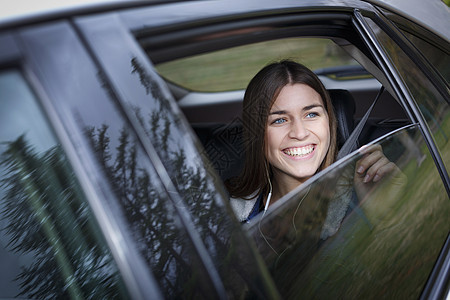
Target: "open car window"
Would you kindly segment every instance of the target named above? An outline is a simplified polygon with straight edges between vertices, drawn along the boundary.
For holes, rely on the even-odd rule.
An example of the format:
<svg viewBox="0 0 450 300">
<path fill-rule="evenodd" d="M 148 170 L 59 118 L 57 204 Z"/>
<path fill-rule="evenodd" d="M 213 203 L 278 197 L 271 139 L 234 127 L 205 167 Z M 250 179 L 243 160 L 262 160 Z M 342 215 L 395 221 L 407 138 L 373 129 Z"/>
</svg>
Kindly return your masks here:
<svg viewBox="0 0 450 300">
<path fill-rule="evenodd" d="M 288 58 L 302 63 L 319 73 L 334 79 L 362 78 L 370 76 L 367 72 L 354 72 L 364 70 L 356 67 L 360 65 L 340 47 L 330 40 L 321 38 L 286 38 L 250 44 L 192 56 L 155 65 L 157 70 L 164 78 L 175 84 L 191 91 L 208 92 L 216 92 L 245 89 L 252 77 L 263 67 L 272 61 Z"/>
<path fill-rule="evenodd" d="M 417 125 L 411 125 L 387 135 L 376 143 L 382 147 L 385 155 L 398 167 L 399 171 L 373 185 L 366 186 L 366 192 L 357 197 L 355 191 L 354 176 L 356 163 L 362 156 L 356 151 L 309 180 L 310 184 L 306 183 L 271 206 L 265 215 L 261 214 L 246 226 L 264 258 L 283 297 L 294 298 L 299 295 L 306 298 L 325 298 L 329 296 L 366 299 L 393 298 L 418 298 L 448 233 L 446 221 L 450 212 L 450 205 L 445 189 Z"/>
</svg>

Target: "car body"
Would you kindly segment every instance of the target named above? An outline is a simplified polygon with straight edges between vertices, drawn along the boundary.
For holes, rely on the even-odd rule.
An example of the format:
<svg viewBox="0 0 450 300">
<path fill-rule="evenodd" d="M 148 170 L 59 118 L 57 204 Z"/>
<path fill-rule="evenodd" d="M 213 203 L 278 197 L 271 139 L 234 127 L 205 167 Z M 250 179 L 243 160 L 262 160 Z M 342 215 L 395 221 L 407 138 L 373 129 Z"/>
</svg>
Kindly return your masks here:
<svg viewBox="0 0 450 300">
<path fill-rule="evenodd" d="M 100 1 L 68 8 L 55 7 L 28 14 L 4 15 L 0 21 L 0 263 L 0 298 L 130 298 L 135 299 L 188 298 L 329 298 L 417 298 L 441 299 L 449 296 L 450 255 L 449 250 L 450 183 L 447 171 L 450 165 L 449 26 L 449 8 L 439 1 L 429 6 L 438 12 L 422 16 L 406 1 L 309 0 L 253 1 Z M 312 67 L 332 96 L 338 117 L 340 146 L 350 139 L 350 132 L 360 124 L 365 125 L 351 150 L 341 154 L 342 158 L 272 205 L 267 212 L 248 224 L 239 224 L 229 204 L 224 181 L 238 173 L 243 164 L 240 116 L 245 85 L 256 71 L 272 60 L 298 55 L 297 60 L 303 60 L 310 45 L 319 45 L 324 52 Z M 386 156 L 397 164 L 404 177 L 392 177 L 369 190 L 362 200 L 352 196 L 354 164 L 361 156 L 358 145 L 380 144 Z M 383 86 L 384 91 L 371 112 L 366 114 Z"/>
</svg>

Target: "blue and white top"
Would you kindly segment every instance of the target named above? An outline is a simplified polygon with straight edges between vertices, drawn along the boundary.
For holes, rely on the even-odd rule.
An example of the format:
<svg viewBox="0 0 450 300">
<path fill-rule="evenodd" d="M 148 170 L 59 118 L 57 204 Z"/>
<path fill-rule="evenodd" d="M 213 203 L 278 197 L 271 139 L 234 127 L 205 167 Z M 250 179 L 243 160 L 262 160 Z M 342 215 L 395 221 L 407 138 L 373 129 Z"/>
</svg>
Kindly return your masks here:
<svg viewBox="0 0 450 300">
<path fill-rule="evenodd" d="M 248 222 L 257 215 L 263 210 L 262 205 L 263 207 L 263 193 L 259 194 L 255 191 L 248 200 L 239 198 L 230 198 L 230 202 L 233 210 L 237 218 L 241 222 Z"/>
</svg>

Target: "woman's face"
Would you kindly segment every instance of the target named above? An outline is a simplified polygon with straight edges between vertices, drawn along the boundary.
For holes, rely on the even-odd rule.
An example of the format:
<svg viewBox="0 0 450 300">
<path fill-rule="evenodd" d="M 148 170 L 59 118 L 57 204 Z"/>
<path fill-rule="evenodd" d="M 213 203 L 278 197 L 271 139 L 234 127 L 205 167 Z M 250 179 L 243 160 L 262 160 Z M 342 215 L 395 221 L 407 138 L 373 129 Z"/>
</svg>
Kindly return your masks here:
<svg viewBox="0 0 450 300">
<path fill-rule="evenodd" d="M 315 174 L 325 157 L 330 145 L 330 139 L 329 118 L 320 95 L 313 89 L 307 85 L 303 84 L 292 84 L 283 87 L 270 110 L 266 130 L 266 157 L 271 165 L 274 173 L 274 179 L 278 182 L 283 181 L 297 183 L 302 183 L 310 177 Z"/>
</svg>

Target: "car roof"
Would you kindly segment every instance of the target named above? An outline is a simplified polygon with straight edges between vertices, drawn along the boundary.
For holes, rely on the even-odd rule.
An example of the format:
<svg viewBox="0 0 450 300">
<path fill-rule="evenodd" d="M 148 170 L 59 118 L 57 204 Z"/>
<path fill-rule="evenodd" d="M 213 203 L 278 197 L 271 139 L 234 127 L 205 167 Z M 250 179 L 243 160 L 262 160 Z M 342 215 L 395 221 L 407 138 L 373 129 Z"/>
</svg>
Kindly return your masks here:
<svg viewBox="0 0 450 300">
<path fill-rule="evenodd" d="M 316 6 L 340 6 L 355 7 L 364 6 L 363 2 L 382 7 L 408 18 L 449 41 L 450 37 L 450 8 L 440 0 L 365 0 L 361 1 L 347 0 L 305 0 L 301 1 L 295 0 L 246 0 L 202 1 L 185 1 L 180 4 L 185 7 L 196 6 L 185 12 L 165 10 L 169 15 L 177 17 L 168 22 L 182 21 L 187 14 L 199 18 L 229 13 L 236 13 L 248 11 L 267 10 L 281 8 Z M 108 10 L 120 7 L 144 6 L 153 3 L 161 3 L 156 1 L 106 0 L 42 0 L 38 1 L 24 0 L 0 0 L 0 27 L 17 24 L 47 19 L 57 16 Z M 212 12 L 210 5 L 220 10 Z M 165 1 L 169 3 L 178 1 Z"/>
<path fill-rule="evenodd" d="M 5 27 L 14 26 L 18 24 L 24 24 L 48 20 L 64 16 L 69 16 L 93 12 L 100 12 L 122 7 L 132 7 L 150 3 L 156 0 L 139 1 L 137 0 L 55 0 L 41 0 L 37 1 L 29 0 L 16 0 L 12 1 L 8 0 L 0 0 L 0 27 Z"/>
<path fill-rule="evenodd" d="M 4 21 L 8 21 L 21 18 L 28 18 L 46 14 L 59 13 L 65 11 L 69 11 L 83 7 L 87 7 L 96 5 L 103 3 L 112 2 L 109 0 L 65 0 L 61 1 L 55 0 L 42 0 L 38 1 L 22 0 L 16 0 L 12 2 L 8 0 L 0 0 L 2 8 L 0 11 L 0 20 Z"/>
</svg>

